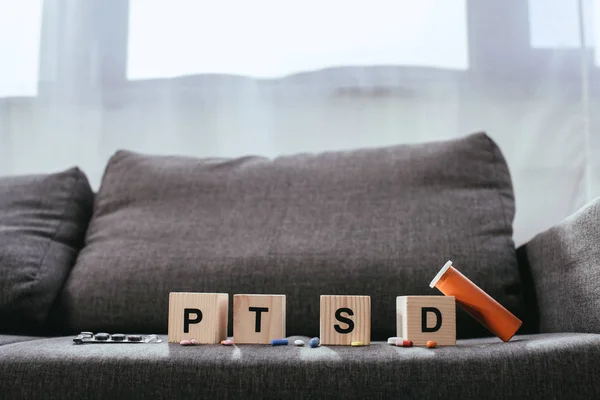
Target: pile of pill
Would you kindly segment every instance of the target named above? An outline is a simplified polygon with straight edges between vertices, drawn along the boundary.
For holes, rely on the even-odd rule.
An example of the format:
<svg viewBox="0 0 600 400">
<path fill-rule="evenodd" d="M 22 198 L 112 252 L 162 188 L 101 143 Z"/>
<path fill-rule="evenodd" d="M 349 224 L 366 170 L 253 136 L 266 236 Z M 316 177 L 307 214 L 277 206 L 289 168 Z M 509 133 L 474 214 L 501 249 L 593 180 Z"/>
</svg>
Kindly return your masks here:
<svg viewBox="0 0 600 400">
<path fill-rule="evenodd" d="M 94 334 L 93 332 L 89 332 L 82 332 L 72 340 L 77 344 L 111 343 L 159 343 L 163 341 L 156 335 L 119 334 L 121 333 L 110 334 L 102 332 Z"/>
<path fill-rule="evenodd" d="M 399 337 L 390 337 L 387 342 L 391 345 L 394 345 L 398 347 L 413 347 L 413 342 L 410 340 L 404 340 L 403 338 Z"/>
</svg>

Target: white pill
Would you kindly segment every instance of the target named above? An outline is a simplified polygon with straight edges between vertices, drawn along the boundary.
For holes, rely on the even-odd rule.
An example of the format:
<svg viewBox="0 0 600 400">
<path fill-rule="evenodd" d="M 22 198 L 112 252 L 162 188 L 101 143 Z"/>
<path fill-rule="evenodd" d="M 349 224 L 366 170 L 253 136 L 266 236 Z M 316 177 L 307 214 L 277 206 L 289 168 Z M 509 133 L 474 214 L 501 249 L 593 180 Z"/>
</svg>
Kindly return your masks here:
<svg viewBox="0 0 600 400">
<path fill-rule="evenodd" d="M 294 343 L 295 346 L 304 346 L 305 344 L 306 343 L 302 340 L 295 340 Z"/>
<path fill-rule="evenodd" d="M 390 337 L 389 339 L 388 337 L 387 343 L 392 345 L 396 345 L 396 343 L 399 338 L 397 337 Z"/>
</svg>

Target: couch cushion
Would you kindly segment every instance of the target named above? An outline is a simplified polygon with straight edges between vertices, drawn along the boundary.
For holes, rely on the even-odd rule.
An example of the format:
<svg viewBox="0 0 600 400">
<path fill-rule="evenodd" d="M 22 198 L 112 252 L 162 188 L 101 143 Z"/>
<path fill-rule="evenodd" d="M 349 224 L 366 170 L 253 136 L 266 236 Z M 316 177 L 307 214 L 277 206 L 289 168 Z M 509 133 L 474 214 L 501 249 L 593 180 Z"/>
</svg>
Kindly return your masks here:
<svg viewBox="0 0 600 400">
<path fill-rule="evenodd" d="M 566 331 L 600 333 L 600 264 L 600 197 L 555 226 L 537 235 L 524 247 L 529 264 L 539 307 L 539 320 L 540 330 L 544 332 L 562 332 Z"/>
<path fill-rule="evenodd" d="M 86 244 L 66 284 L 60 304 L 65 326 L 73 331 L 94 330 L 166 332 L 169 291 L 237 293 L 287 294 L 287 334 L 317 335 L 319 330 L 319 296 L 325 294 L 372 295 L 372 335 L 375 340 L 395 335 L 395 297 L 399 295 L 435 294 L 427 284 L 450 257 L 460 270 L 519 316 L 520 282 L 512 236 L 514 201 L 508 168 L 498 147 L 483 133 L 450 141 L 310 155 L 285 156 L 271 160 L 259 157 L 231 159 L 196 159 L 184 157 L 150 156 L 121 151 L 111 157 L 98 194 Z M 473 318 L 460 313 L 457 320 L 459 338 L 488 334 Z"/>
<path fill-rule="evenodd" d="M 86 229 L 92 213 L 93 194 L 86 177 L 79 169 L 74 168 L 60 173 L 45 175 L 6 177 L 0 179 L 0 332 L 22 332 L 33 331 L 42 326 L 55 299 L 69 272 L 82 245 Z"/>
<path fill-rule="evenodd" d="M 8 344 L 16 343 L 34 340 L 41 339 L 45 337 L 34 336 L 12 335 L 10 335 L 0 334 L 0 346 Z"/>
<path fill-rule="evenodd" d="M 600 365 L 600 336 L 591 334 L 553 334 L 515 337 L 508 344 L 494 338 L 457 341 L 457 346 L 437 349 L 395 347 L 380 342 L 361 348 L 338 346 L 313 349 L 306 347 L 245 345 L 230 347 L 215 345 L 188 347 L 164 343 L 143 345 L 131 344 L 73 345 L 72 337 L 41 340 L 0 347 L 0 392 L 7 398 L 32 399 L 54 399 L 109 398 L 137 399 L 216 398 L 220 399 L 261 398 L 289 398 L 304 399 L 327 398 L 362 399 L 366 398 L 473 399 L 507 399 L 516 398 L 549 399 L 591 399 L 600 396 L 600 381 L 596 378 Z"/>
</svg>

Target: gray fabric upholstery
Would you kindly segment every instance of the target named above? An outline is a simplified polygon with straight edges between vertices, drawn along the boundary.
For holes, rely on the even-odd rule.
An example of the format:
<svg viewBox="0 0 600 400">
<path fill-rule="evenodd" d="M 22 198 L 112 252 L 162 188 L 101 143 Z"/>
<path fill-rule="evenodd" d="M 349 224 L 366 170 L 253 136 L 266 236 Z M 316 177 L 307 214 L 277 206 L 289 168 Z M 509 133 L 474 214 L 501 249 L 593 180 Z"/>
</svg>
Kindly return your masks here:
<svg viewBox="0 0 600 400">
<path fill-rule="evenodd" d="M 57 295 L 74 263 L 79 250 L 83 244 L 83 239 L 92 213 L 93 193 L 84 174 L 77 167 L 60 173 L 44 175 L 8 177 L 0 177 L 0 332 L 26 332 L 36 330 L 42 326 Z"/>
<path fill-rule="evenodd" d="M 21 342 L 33 340 L 38 340 L 43 338 L 45 337 L 34 336 L 12 335 L 10 335 L 0 334 L 0 346 L 8 344 Z"/>
<path fill-rule="evenodd" d="M 169 291 L 222 292 L 231 294 L 258 293 L 287 294 L 287 334 L 319 335 L 319 296 L 325 294 L 372 295 L 372 338 L 381 339 L 395 335 L 395 299 L 397 295 L 440 294 L 427 285 L 450 257 L 458 269 L 520 317 L 520 282 L 512 236 L 514 201 L 509 171 L 498 147 L 483 133 L 449 141 L 322 154 L 286 156 L 273 160 L 257 157 L 230 159 L 197 159 L 182 157 L 151 156 L 119 151 L 110 160 L 99 191 L 85 246 L 66 284 L 58 306 L 66 327 L 72 331 L 91 330 L 166 332 Z M 458 337 L 474 337 L 489 334 L 467 314 L 457 314 Z"/>
<path fill-rule="evenodd" d="M 600 199 L 597 199 L 561 223 L 534 237 L 525 248 L 532 274 L 539 311 L 540 330 L 544 332 L 585 332 L 600 333 Z"/>
<path fill-rule="evenodd" d="M 278 347 L 251 345 L 234 346 L 208 345 L 189 347 L 164 343 L 148 345 L 73 345 L 71 337 L 32 341 L 0 347 L 0 398 L 28 399 L 144 399 L 211 398 L 220 399 L 275 398 L 313 399 L 317 398 L 378 399 L 398 398 L 407 399 L 591 399 L 600 397 L 600 381 L 596 378 L 600 365 L 600 336 L 589 334 L 553 334 L 515 337 L 510 343 L 503 343 L 498 339 L 474 339 L 459 341 L 457 347 L 431 349 L 421 348 L 399 348 L 381 343 L 362 348 L 344 347 L 299 348 L 292 346 Z"/>
</svg>

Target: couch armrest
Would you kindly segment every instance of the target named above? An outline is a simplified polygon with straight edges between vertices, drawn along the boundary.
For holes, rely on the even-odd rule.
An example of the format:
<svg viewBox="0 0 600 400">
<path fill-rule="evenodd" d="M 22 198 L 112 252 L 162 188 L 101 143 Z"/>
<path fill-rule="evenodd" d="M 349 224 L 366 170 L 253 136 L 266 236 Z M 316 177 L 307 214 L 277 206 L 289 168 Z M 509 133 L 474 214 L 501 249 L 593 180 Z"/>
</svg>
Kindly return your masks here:
<svg viewBox="0 0 600 400">
<path fill-rule="evenodd" d="M 522 248 L 528 261 L 539 308 L 539 327 L 541 332 L 585 332 L 600 333 L 600 197 L 569 217 L 559 224 L 536 236 Z"/>
</svg>

